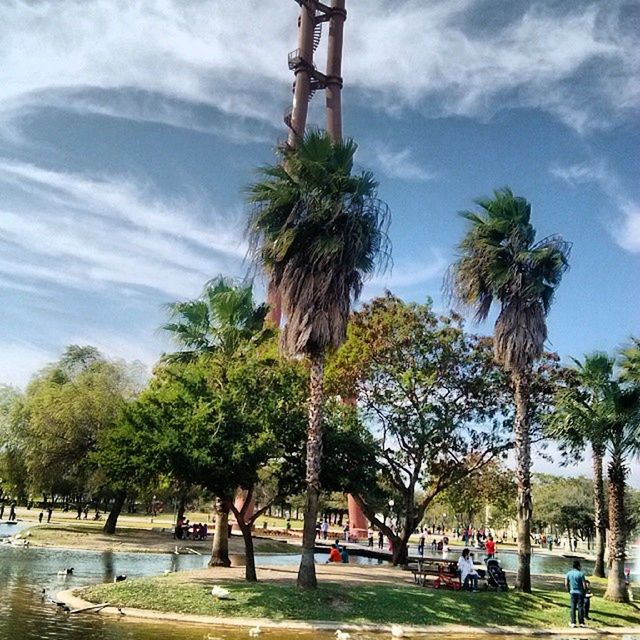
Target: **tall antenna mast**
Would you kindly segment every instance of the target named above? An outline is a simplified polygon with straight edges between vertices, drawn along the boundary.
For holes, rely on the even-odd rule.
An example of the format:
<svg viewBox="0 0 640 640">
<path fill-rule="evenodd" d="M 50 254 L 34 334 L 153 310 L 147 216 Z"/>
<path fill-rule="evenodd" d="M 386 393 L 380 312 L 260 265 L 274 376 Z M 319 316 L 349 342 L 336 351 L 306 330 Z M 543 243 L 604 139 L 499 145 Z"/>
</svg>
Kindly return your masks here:
<svg viewBox="0 0 640 640">
<path fill-rule="evenodd" d="M 343 29 L 346 18 L 345 0 L 331 0 L 330 6 L 317 0 L 295 0 L 300 7 L 298 22 L 298 48 L 288 53 L 288 68 L 294 72 L 293 95 L 292 105 L 285 110 L 284 121 L 288 129 L 287 146 L 294 149 L 304 135 L 307 119 L 309 102 L 317 91 L 325 89 L 326 103 L 326 130 L 334 141 L 342 138 L 342 120 L 341 97 L 343 82 L 341 74 L 342 63 Z M 326 73 L 322 73 L 315 67 L 314 54 L 321 40 L 323 23 L 328 23 L 329 27 L 326 69 Z M 276 326 L 280 325 L 282 310 L 279 292 L 269 283 L 267 298 L 270 310 L 266 318 Z"/>
<path fill-rule="evenodd" d="M 330 6 L 317 0 L 294 0 L 301 6 L 298 21 L 298 48 L 288 54 L 288 67 L 294 72 L 293 101 L 291 106 L 285 113 L 284 121 L 288 128 L 288 137 L 287 144 L 293 149 L 304 134 L 307 118 L 309 102 L 317 91 L 326 90 L 326 104 L 327 131 L 333 139 L 340 139 L 342 132 L 341 93 L 343 82 L 341 75 L 342 59 L 343 27 L 346 17 L 345 0 L 331 0 Z M 314 54 L 321 40 L 323 23 L 329 23 L 329 33 L 326 68 L 326 73 L 319 72 L 314 61 Z"/>
</svg>

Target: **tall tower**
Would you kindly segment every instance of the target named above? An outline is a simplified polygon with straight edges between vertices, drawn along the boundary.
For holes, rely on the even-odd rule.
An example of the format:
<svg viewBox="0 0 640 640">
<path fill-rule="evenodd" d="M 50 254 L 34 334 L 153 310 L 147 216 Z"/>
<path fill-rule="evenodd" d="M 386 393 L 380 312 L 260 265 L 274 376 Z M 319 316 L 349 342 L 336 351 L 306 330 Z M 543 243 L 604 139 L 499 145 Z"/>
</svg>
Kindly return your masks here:
<svg viewBox="0 0 640 640">
<path fill-rule="evenodd" d="M 303 137 L 307 120 L 309 102 L 317 91 L 324 90 L 326 98 L 326 127 L 330 136 L 335 140 L 342 138 L 342 120 L 341 97 L 343 82 L 341 74 L 342 63 L 343 29 L 346 18 L 345 0 L 331 0 L 330 6 L 316 0 L 295 0 L 300 7 L 298 19 L 298 48 L 288 53 L 288 68 L 294 72 L 293 95 L 292 105 L 287 108 L 284 115 L 284 121 L 288 129 L 287 144 L 290 148 L 295 148 L 299 140 Z M 282 312 L 280 295 L 271 284 L 268 285 L 267 299 L 270 309 L 267 319 L 277 326 L 280 325 Z M 314 56 L 322 37 L 322 28 L 324 23 L 328 23 L 329 29 L 326 68 L 326 73 L 320 72 L 315 65 Z"/>
<path fill-rule="evenodd" d="M 345 0 L 331 0 L 330 6 L 316 0 L 295 0 L 300 6 L 298 21 L 298 48 L 288 54 L 288 67 L 294 72 L 293 101 L 291 106 L 285 113 L 284 121 L 288 128 L 288 145 L 293 148 L 304 134 L 306 124 L 309 102 L 317 91 L 325 89 L 327 132 L 335 139 L 340 139 L 342 132 L 341 94 L 343 82 L 341 75 L 342 59 L 343 27 L 346 17 Z M 323 23 L 328 23 L 329 29 L 326 69 L 326 73 L 320 72 L 315 64 L 314 55 L 321 40 Z"/>
</svg>

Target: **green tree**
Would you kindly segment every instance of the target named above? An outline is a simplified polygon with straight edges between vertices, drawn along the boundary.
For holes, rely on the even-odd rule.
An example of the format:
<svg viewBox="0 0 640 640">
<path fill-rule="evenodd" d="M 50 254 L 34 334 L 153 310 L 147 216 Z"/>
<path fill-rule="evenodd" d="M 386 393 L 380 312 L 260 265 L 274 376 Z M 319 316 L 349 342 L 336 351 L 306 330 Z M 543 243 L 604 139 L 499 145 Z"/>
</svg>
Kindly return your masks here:
<svg viewBox="0 0 640 640">
<path fill-rule="evenodd" d="M 621 361 L 622 373 L 621 377 L 623 381 L 640 384 L 640 339 L 631 337 L 631 345 L 622 350 L 622 357 Z"/>
<path fill-rule="evenodd" d="M 254 258 L 267 272 L 272 286 L 280 293 L 287 323 L 281 340 L 287 352 L 309 356 L 310 361 L 309 420 L 307 443 L 306 501 L 304 517 L 303 550 L 298 577 L 300 587 L 317 587 L 314 559 L 315 529 L 320 491 L 324 363 L 327 350 L 337 348 L 345 338 L 351 302 L 359 297 L 364 278 L 373 271 L 379 258 L 387 256 L 387 207 L 377 199 L 377 183 L 369 171 L 353 175 L 353 163 L 357 146 L 352 140 L 334 141 L 325 133 L 312 130 L 305 135 L 296 148 L 283 150 L 280 165 L 262 167 L 259 180 L 249 188 L 248 200 L 254 207 L 248 226 Z"/>
<path fill-rule="evenodd" d="M 607 523 L 605 493 L 603 474 L 603 461 L 606 443 L 609 433 L 608 416 L 597 409 L 603 400 L 607 383 L 613 372 L 614 361 L 602 352 L 585 356 L 584 363 L 574 359 L 574 383 L 559 391 L 557 395 L 557 410 L 549 416 L 549 433 L 568 448 L 570 462 L 579 455 L 586 445 L 590 445 L 592 454 L 594 515 L 596 537 L 595 542 L 596 560 L 594 570 L 594 576 L 604 577 L 605 573 L 604 561 Z"/>
<path fill-rule="evenodd" d="M 393 541 L 393 564 L 407 563 L 407 542 L 429 506 L 444 490 L 482 468 L 509 447 L 508 390 L 505 377 L 493 362 L 490 340 L 464 333 L 459 317 L 436 316 L 430 306 L 405 303 L 391 294 L 374 300 L 353 316 L 346 341 L 330 364 L 329 375 L 334 391 L 355 399 L 376 441 L 380 484 L 392 492 L 395 510 L 401 518 L 400 530 L 396 532 L 379 518 L 379 488 L 366 487 L 354 496 L 366 515 Z"/>
<path fill-rule="evenodd" d="M 21 446 L 31 489 L 60 496 L 79 496 L 86 492 L 96 465 L 89 454 L 95 451 L 100 433 L 116 424 L 124 408 L 137 391 L 125 363 L 107 360 L 92 348 L 70 346 L 58 361 L 33 378 L 26 390 L 23 401 L 14 416 L 20 434 Z"/>
<path fill-rule="evenodd" d="M 556 536 L 566 533 L 571 538 L 591 539 L 595 532 L 595 514 L 592 496 L 593 482 L 586 477 L 574 478 L 559 477 L 547 474 L 535 474 L 533 480 L 533 498 L 536 505 L 536 513 L 534 522 L 540 531 L 549 527 Z"/>
<path fill-rule="evenodd" d="M 215 359 L 224 381 L 226 369 L 244 348 L 265 338 L 268 333 L 262 330 L 268 307 L 254 304 L 252 283 L 238 284 L 221 276 L 206 284 L 202 296 L 194 300 L 173 303 L 168 306 L 170 321 L 162 327 L 171 334 L 180 349 L 174 353 L 165 355 L 164 360 L 171 362 L 193 362 L 201 358 Z M 230 566 L 228 550 L 228 518 L 233 491 L 227 495 L 217 495 L 215 503 L 216 523 L 210 566 Z"/>
<path fill-rule="evenodd" d="M 470 227 L 459 246 L 460 256 L 450 269 L 448 287 L 456 300 L 473 310 L 477 321 L 486 321 L 494 300 L 501 306 L 494 328 L 494 350 L 496 358 L 511 379 L 516 411 L 514 427 L 516 447 L 518 498 L 518 566 L 516 586 L 527 593 L 531 591 L 530 561 L 531 557 L 530 535 L 532 512 L 531 492 L 530 385 L 532 367 L 542 354 L 547 335 L 546 319 L 556 290 L 568 265 L 569 245 L 557 235 L 535 242 L 535 228 L 531 225 L 531 205 L 523 198 L 514 196 L 510 189 L 506 188 L 494 192 L 494 198 L 476 200 L 481 212 L 465 212 L 461 214 L 470 222 Z"/>
<path fill-rule="evenodd" d="M 510 514 L 510 507 L 515 503 L 516 489 L 513 477 L 513 472 L 505 468 L 499 460 L 493 460 L 464 479 L 453 484 L 444 492 L 439 501 L 448 507 L 459 523 L 465 526 L 469 525 L 478 527 L 482 524 L 494 524 L 494 520 L 504 524 L 504 518 L 498 518 L 500 514 Z M 487 508 L 489 517 L 486 522 Z"/>
<path fill-rule="evenodd" d="M 609 551 L 609 571 L 606 598 L 616 601 L 628 601 L 629 596 L 625 586 L 624 577 L 628 524 L 625 507 L 626 477 L 628 473 L 628 461 L 640 452 L 640 387 L 632 384 L 624 384 L 615 376 L 613 359 L 597 354 L 588 358 L 579 373 L 584 374 L 580 386 L 569 388 L 558 394 L 555 413 L 550 417 L 552 432 L 574 449 L 578 449 L 586 439 L 595 438 L 609 455 L 608 469 Z M 597 375 L 593 375 L 598 363 Z M 592 372 L 588 377 L 586 371 Z"/>
<path fill-rule="evenodd" d="M 16 414 L 21 406 L 22 394 L 17 388 L 0 384 L 0 501 L 14 496 L 19 499 L 25 499 L 27 495 L 27 472 L 24 460 L 21 435 L 19 428 L 19 423 L 15 418 Z"/>
</svg>

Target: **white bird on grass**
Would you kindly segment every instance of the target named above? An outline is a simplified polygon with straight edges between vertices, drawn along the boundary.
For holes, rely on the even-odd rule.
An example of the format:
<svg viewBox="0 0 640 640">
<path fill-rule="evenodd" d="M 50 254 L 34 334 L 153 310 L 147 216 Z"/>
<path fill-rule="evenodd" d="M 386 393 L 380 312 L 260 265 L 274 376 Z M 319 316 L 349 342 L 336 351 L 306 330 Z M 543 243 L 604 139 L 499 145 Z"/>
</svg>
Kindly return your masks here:
<svg viewBox="0 0 640 640">
<path fill-rule="evenodd" d="M 399 625 L 395 624 L 391 626 L 391 636 L 394 638 L 403 638 L 405 634 L 403 628 Z"/>
<path fill-rule="evenodd" d="M 221 600 L 230 599 L 230 591 L 217 585 L 211 589 L 211 595 Z"/>
<path fill-rule="evenodd" d="M 249 636 L 252 637 L 258 637 L 262 632 L 260 626 L 256 626 L 256 627 L 250 629 L 249 632 Z"/>
<path fill-rule="evenodd" d="M 351 636 L 348 632 L 343 631 L 339 629 L 335 633 L 337 640 L 349 640 Z"/>
</svg>

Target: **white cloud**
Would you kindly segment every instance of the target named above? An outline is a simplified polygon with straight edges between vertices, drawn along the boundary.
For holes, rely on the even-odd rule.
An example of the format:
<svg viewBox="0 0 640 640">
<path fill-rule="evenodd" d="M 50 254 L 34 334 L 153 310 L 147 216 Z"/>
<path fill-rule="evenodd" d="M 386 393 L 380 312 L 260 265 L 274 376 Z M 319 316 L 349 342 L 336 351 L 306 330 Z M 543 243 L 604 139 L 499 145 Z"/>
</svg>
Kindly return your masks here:
<svg viewBox="0 0 640 640">
<path fill-rule="evenodd" d="M 33 374 L 50 362 L 55 361 L 56 355 L 35 345 L 22 342 L 2 342 L 0 346 L 0 381 L 4 384 L 12 385 L 24 388 Z"/>
<path fill-rule="evenodd" d="M 392 148 L 386 144 L 376 144 L 373 150 L 373 160 L 382 173 L 390 178 L 403 180 L 411 182 L 426 182 L 436 179 L 437 173 L 422 166 L 413 158 L 411 150 L 407 148 L 397 150 Z"/>
<path fill-rule="evenodd" d="M 286 51 L 295 47 L 296 4 L 288 1 L 208 0 L 46 0 L 36 3 L 25 0 L 11 0 L 0 4 L 0 60 L 0 112 L 16 115 L 27 109 L 49 104 L 198 128 L 209 126 L 190 107 L 204 105 L 229 115 L 280 127 L 281 112 L 292 77 L 286 66 Z M 523 106 L 548 110 L 579 131 L 610 124 L 637 108 L 640 86 L 637 79 L 639 34 L 621 18 L 624 1 L 551 3 L 531 0 L 505 24 L 490 24 L 485 18 L 487 0 L 403 0 L 390 7 L 388 0 L 369 0 L 350 4 L 346 32 L 344 70 L 346 86 L 358 96 L 393 112 L 412 107 L 429 115 L 458 114 L 483 118 L 504 107 Z"/>
<path fill-rule="evenodd" d="M 246 252 L 238 216 L 223 216 L 198 202 L 181 199 L 163 201 L 148 185 L 143 187 L 128 179 L 89 176 L 46 170 L 35 166 L 0 160 L 0 181 L 21 191 L 27 196 L 22 203 L 0 211 L 0 275 L 91 290 L 110 286 L 118 288 L 143 287 L 154 289 L 174 297 L 187 296 L 197 293 L 205 281 L 220 272 L 240 273 L 242 259 Z"/>
<path fill-rule="evenodd" d="M 395 293 L 399 289 L 403 289 L 420 286 L 425 283 L 442 277 L 448 263 L 439 249 L 430 249 L 425 257 L 412 260 L 397 260 L 389 272 L 378 275 L 367 281 L 363 298 L 372 297 L 381 293 L 387 289 Z"/>
<path fill-rule="evenodd" d="M 588 183 L 595 184 L 612 202 L 619 213 L 618 220 L 606 223 L 608 230 L 619 246 L 633 253 L 640 253 L 640 203 L 626 195 L 619 179 L 603 160 L 596 160 L 565 166 L 553 166 L 550 170 L 553 175 L 573 186 Z"/>
</svg>

